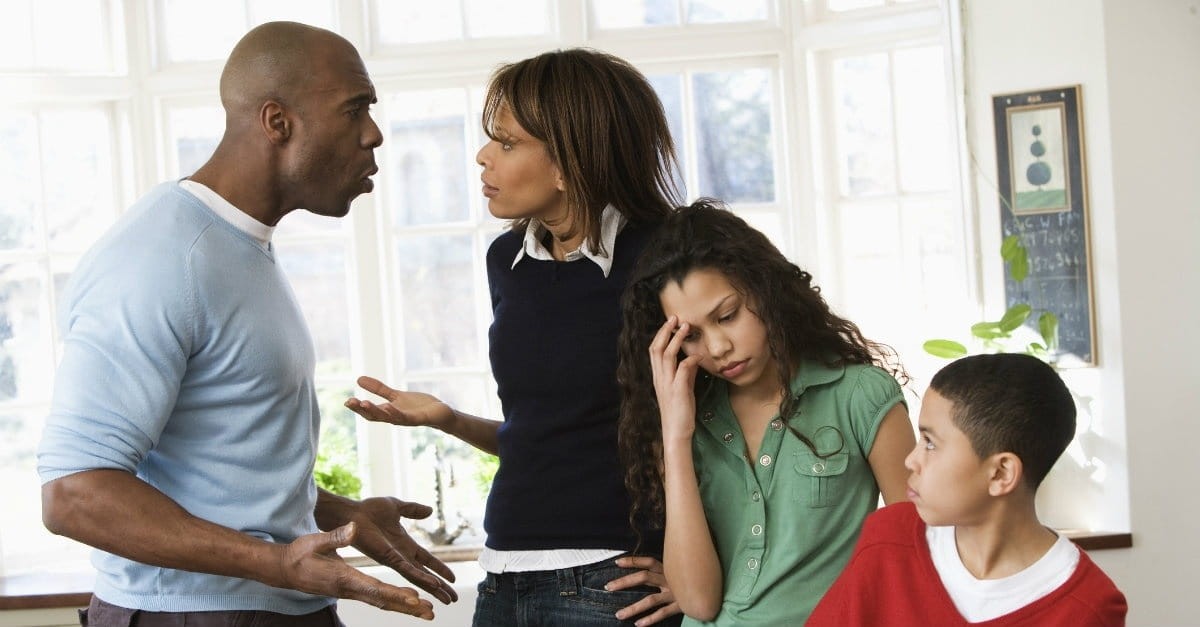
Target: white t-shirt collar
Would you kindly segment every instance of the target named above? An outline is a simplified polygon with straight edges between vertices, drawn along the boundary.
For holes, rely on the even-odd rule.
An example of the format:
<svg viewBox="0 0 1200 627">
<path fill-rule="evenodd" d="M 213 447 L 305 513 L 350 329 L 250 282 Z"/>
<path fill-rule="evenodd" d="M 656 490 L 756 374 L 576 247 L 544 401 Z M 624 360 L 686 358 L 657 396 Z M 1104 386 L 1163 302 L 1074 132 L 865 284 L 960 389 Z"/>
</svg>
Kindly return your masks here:
<svg viewBox="0 0 1200 627">
<path fill-rule="evenodd" d="M 194 195 L 220 217 L 241 231 L 252 237 L 256 241 L 265 249 L 269 247 L 274 228 L 264 224 L 237 208 L 210 188 L 204 185 L 189 179 L 181 179 L 179 183 L 180 187 Z"/>
</svg>

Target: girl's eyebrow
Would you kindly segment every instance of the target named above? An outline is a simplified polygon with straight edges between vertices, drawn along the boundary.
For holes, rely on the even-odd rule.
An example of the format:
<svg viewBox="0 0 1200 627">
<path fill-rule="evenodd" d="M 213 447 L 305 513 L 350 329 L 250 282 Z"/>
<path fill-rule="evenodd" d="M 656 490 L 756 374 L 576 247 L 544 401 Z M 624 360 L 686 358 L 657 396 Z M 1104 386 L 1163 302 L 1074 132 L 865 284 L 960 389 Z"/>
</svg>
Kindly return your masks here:
<svg viewBox="0 0 1200 627">
<path fill-rule="evenodd" d="M 718 310 L 722 309 L 729 300 L 736 297 L 736 294 L 732 293 L 727 295 L 719 301 L 716 304 L 709 312 L 709 316 L 714 316 Z"/>
</svg>

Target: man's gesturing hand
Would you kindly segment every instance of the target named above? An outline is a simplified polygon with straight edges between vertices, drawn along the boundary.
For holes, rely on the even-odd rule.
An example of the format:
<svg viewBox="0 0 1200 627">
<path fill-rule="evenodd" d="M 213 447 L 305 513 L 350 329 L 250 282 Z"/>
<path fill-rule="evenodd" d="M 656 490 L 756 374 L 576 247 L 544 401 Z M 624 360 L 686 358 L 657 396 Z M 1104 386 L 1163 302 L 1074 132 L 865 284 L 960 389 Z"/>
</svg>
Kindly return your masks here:
<svg viewBox="0 0 1200 627">
<path fill-rule="evenodd" d="M 302 536 L 284 547 L 279 561 L 280 587 L 337 598 L 357 600 L 388 611 L 396 611 L 429 620 L 434 616 L 431 602 L 420 598 L 415 590 L 391 585 L 369 576 L 344 562 L 335 550 L 356 542 L 356 524 L 352 522 L 328 532 L 321 532 Z"/>
</svg>

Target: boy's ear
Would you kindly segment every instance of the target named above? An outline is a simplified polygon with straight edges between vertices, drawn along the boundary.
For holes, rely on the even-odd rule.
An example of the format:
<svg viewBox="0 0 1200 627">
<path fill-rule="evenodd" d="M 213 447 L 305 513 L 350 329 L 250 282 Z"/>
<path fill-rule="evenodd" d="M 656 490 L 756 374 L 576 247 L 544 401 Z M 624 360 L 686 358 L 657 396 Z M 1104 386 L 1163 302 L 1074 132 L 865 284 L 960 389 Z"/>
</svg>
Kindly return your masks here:
<svg viewBox="0 0 1200 627">
<path fill-rule="evenodd" d="M 1020 486 L 1023 479 L 1023 464 L 1018 456 L 1010 452 L 1003 452 L 992 455 L 988 461 L 990 473 L 988 487 L 990 496 L 1002 496 L 1012 493 Z"/>
</svg>

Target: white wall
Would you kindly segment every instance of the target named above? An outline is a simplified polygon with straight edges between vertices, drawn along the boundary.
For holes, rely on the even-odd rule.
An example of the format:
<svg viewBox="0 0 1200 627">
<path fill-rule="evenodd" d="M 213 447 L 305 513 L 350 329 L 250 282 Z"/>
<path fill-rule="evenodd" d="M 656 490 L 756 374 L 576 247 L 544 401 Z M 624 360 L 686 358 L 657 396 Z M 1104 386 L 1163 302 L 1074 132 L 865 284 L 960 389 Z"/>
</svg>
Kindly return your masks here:
<svg viewBox="0 0 1200 627">
<path fill-rule="evenodd" d="M 1085 436 L 1087 452 L 1104 470 L 1081 472 L 1077 462 L 1064 457 L 1038 502 L 1043 515 L 1051 524 L 1133 531 L 1133 549 L 1096 551 L 1092 555 L 1124 591 L 1130 603 L 1129 625 L 1200 625 L 1191 597 L 1200 571 L 1200 501 L 1190 493 L 1200 469 L 1194 449 L 1200 438 L 1200 368 L 1195 363 L 1200 354 L 1200 277 L 1200 116 L 1200 0 L 965 0 L 963 14 L 967 53 L 966 81 L 970 139 L 981 165 L 976 177 L 982 250 L 994 250 L 998 237 L 998 209 L 992 189 L 995 171 L 990 102 L 991 95 L 1081 83 L 1091 225 L 1091 241 L 1100 367 L 1067 374 L 1073 385 L 1096 398 L 1094 422 Z M 1000 276 L 997 261 L 984 254 L 985 276 Z"/>
</svg>

